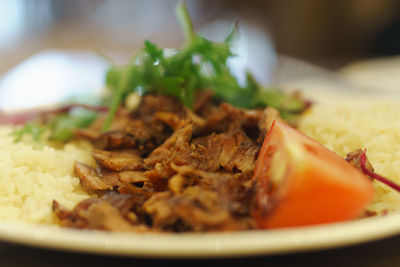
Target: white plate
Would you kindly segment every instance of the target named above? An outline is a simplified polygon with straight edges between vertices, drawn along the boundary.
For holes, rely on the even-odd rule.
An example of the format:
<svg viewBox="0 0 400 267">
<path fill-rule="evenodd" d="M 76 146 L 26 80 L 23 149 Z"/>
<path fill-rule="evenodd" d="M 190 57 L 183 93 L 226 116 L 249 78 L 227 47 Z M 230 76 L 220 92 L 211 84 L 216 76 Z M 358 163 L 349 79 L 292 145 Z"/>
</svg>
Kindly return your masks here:
<svg viewBox="0 0 400 267">
<path fill-rule="evenodd" d="M 0 240 L 39 247 L 79 252 L 85 252 L 103 255 L 119 255 L 139 257 L 196 258 L 225 257 L 231 257 L 257 255 L 267 255 L 341 247 L 380 239 L 400 233 L 400 212 L 380 217 L 373 217 L 350 222 L 308 227 L 276 230 L 263 230 L 226 233 L 178 234 L 151 234 L 117 233 L 68 229 L 64 229 L 54 226 L 30 225 L 0 222 Z"/>
<path fill-rule="evenodd" d="M 0 222 L 0 240 L 39 247 L 81 252 L 142 257 L 195 257 L 199 258 L 259 255 L 267 255 L 341 247 L 380 239 L 400 233 L 400 213 L 394 213 L 386 216 L 370 218 L 349 222 L 318 226 L 276 230 L 265 230 L 225 233 L 185 234 L 145 234 L 109 233 L 105 232 L 64 229 L 54 226 L 34 225 L 6 222 Z M 70 76 L 76 76 L 76 56 L 80 57 L 79 66 L 91 66 L 94 60 L 80 54 L 73 54 L 46 52 L 32 58 L 6 75 L 0 82 L 0 93 L 15 93 L 16 88 L 24 88 L 31 89 L 33 85 L 39 88 L 44 86 L 41 79 L 31 80 L 29 88 L 19 83 L 25 79 L 19 79 L 36 70 L 38 65 L 50 68 L 56 63 L 60 65 L 67 64 L 58 75 L 66 75 L 65 80 L 80 80 Z M 360 93 L 349 88 L 334 75 L 289 59 L 283 57 L 279 63 L 276 83 L 294 85 L 298 88 L 316 88 L 310 95 L 316 97 L 315 92 L 319 91 L 325 100 L 334 98 L 327 97 L 326 93 L 338 91 Z M 7 109 L 26 107 L 36 104 L 42 105 L 59 101 L 67 96 L 60 93 L 55 95 L 45 103 L 26 103 L 26 98 L 16 98 L 12 95 L 4 95 L 3 102 L 0 102 L 0 108 Z M 93 76 L 85 80 L 86 87 L 92 92 L 100 91 L 105 68 L 103 64 L 95 61 L 94 65 L 98 67 L 98 71 L 92 72 Z M 61 88 L 56 92 L 69 92 L 77 88 L 82 88 L 83 84 L 73 85 L 69 84 L 70 88 Z M 53 90 L 59 82 L 45 85 Z M 9 104 L 12 99 L 20 99 L 21 102 Z M 64 71 L 72 68 L 72 72 Z M 75 64 L 70 66 L 71 62 Z M 303 79 L 302 83 L 299 78 Z"/>
</svg>

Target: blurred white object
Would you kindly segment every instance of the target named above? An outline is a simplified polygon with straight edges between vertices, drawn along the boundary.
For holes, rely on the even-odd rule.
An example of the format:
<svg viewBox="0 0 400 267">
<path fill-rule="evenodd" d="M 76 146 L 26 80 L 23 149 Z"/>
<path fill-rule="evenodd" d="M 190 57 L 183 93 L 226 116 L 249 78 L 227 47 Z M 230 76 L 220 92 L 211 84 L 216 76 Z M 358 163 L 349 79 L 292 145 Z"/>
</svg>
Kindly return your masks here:
<svg viewBox="0 0 400 267">
<path fill-rule="evenodd" d="M 348 80 L 348 82 L 356 86 L 366 88 L 372 88 L 376 90 L 386 91 L 393 92 L 400 92 L 400 56 L 395 56 L 397 57 L 392 57 L 361 61 L 351 64 L 341 70 L 342 75 Z"/>
<path fill-rule="evenodd" d="M 279 56 L 274 70 L 272 84 L 283 88 L 287 91 L 301 91 L 302 95 L 311 100 L 323 104 L 333 104 L 339 101 L 352 101 L 352 99 L 364 99 L 368 101 L 379 98 L 387 100 L 399 98 L 399 89 L 395 90 L 395 79 L 398 78 L 397 89 L 400 85 L 400 75 L 386 84 L 393 84 L 392 90 L 382 90 L 379 83 L 369 83 L 381 75 L 378 69 L 373 70 L 372 68 L 363 82 L 355 83 L 353 77 L 359 77 L 367 75 L 359 69 L 354 69 L 351 74 L 344 71 L 338 72 L 332 72 L 315 65 L 296 59 L 284 56 Z M 400 59 L 399 62 L 398 72 L 400 72 Z"/>
<path fill-rule="evenodd" d="M 104 86 L 104 78 L 107 67 L 107 63 L 96 54 L 88 52 L 74 52 L 47 51 L 36 54 L 7 73 L 0 81 L 0 109 L 5 110 L 11 110 L 46 105 L 59 102 L 72 97 L 86 96 L 99 93 Z"/>
</svg>

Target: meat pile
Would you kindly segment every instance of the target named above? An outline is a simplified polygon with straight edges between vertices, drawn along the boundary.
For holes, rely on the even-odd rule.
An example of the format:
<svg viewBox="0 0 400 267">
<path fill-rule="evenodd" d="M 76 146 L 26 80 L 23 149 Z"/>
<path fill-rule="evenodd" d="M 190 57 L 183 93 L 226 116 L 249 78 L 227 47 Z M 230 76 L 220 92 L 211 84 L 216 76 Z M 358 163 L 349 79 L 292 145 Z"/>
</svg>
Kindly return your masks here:
<svg viewBox="0 0 400 267">
<path fill-rule="evenodd" d="M 203 91 L 196 96 L 196 103 L 191 111 L 172 97 L 157 95 L 147 95 L 143 97 L 138 108 L 130 113 L 121 109 L 113 121 L 110 131 L 103 133 L 99 130 L 103 120 L 99 118 L 90 128 L 78 131 L 76 135 L 91 140 L 96 148 L 92 154 L 98 165 L 93 167 L 77 162 L 75 166 L 75 174 L 81 181 L 82 186 L 97 193 L 100 197 L 87 199 L 78 204 L 73 210 L 67 210 L 54 200 L 53 209 L 60 220 L 62 226 L 77 228 L 135 232 L 156 231 L 180 232 L 193 231 L 225 231 L 251 229 L 256 226 L 250 215 L 250 209 L 252 198 L 252 174 L 258 153 L 265 135 L 273 120 L 280 118 L 278 112 L 271 108 L 252 110 L 238 109 L 226 103 L 217 105 L 211 102 L 212 93 Z"/>
</svg>

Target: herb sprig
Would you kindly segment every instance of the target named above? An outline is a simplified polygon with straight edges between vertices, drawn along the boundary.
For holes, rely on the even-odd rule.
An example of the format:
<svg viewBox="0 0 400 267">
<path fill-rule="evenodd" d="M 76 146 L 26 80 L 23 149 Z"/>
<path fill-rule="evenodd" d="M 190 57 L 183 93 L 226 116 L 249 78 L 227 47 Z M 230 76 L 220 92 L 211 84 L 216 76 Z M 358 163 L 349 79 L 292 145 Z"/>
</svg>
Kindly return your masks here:
<svg viewBox="0 0 400 267">
<path fill-rule="evenodd" d="M 13 132 L 14 141 L 18 142 L 22 140 L 23 136 L 27 135 L 32 137 L 35 142 L 40 143 L 42 136 L 48 132 L 50 141 L 58 141 L 62 142 L 67 141 L 74 137 L 74 131 L 77 129 L 86 127 L 92 123 L 98 115 L 99 112 L 104 112 L 108 110 L 108 107 L 98 106 L 92 106 L 81 104 L 71 104 L 59 108 L 48 110 L 32 112 L 26 112 L 9 115 L 0 114 L 0 121 L 4 121 L 4 123 L 17 125 L 24 124 Z"/>
<path fill-rule="evenodd" d="M 175 50 L 171 56 L 166 56 L 165 51 L 146 39 L 143 48 L 131 64 L 123 66 L 114 66 L 109 69 L 106 78 L 106 85 L 111 91 L 112 99 L 108 116 L 103 126 L 103 131 L 107 131 L 109 127 L 117 109 L 128 94 L 136 91 L 143 94 L 154 93 L 170 95 L 175 97 L 188 107 L 192 108 L 196 90 L 212 89 L 214 93 L 214 98 L 227 102 L 239 107 L 248 108 L 271 106 L 279 110 L 283 117 L 289 118 L 293 114 L 305 109 L 307 104 L 298 97 L 285 94 L 277 90 L 263 90 L 251 75 L 247 72 L 247 80 L 244 86 L 240 85 L 235 76 L 233 76 L 227 64 L 227 60 L 234 55 L 230 49 L 230 44 L 239 30 L 236 23 L 223 43 L 217 43 L 206 39 L 194 32 L 193 25 L 184 2 L 177 5 L 176 13 L 185 37 L 185 46 L 181 49 Z"/>
<path fill-rule="evenodd" d="M 247 73 L 245 85 L 240 85 L 236 78 L 231 72 L 227 64 L 228 59 L 234 56 L 230 48 L 231 44 L 238 32 L 238 23 L 234 24 L 231 31 L 222 43 L 213 42 L 195 33 L 192 22 L 185 3 L 179 3 L 176 9 L 176 14 L 181 26 L 185 39 L 184 46 L 169 53 L 150 41 L 146 40 L 142 49 L 128 65 L 118 66 L 111 66 L 106 75 L 106 85 L 109 90 L 109 96 L 101 101 L 109 103 L 108 113 L 102 129 L 103 133 L 108 130 L 117 111 L 129 94 L 135 92 L 141 94 L 154 93 L 174 96 L 186 106 L 192 108 L 197 90 L 213 90 L 215 100 L 227 102 L 237 107 L 250 108 L 271 106 L 280 111 L 283 118 L 289 120 L 306 109 L 310 105 L 296 95 L 288 95 L 278 90 L 272 89 L 266 90 L 259 85 L 251 74 Z M 24 134 L 30 134 L 37 142 L 45 131 L 50 131 L 50 139 L 58 141 L 66 141 L 73 137 L 73 131 L 78 128 L 83 128 L 89 126 L 101 110 L 87 110 L 79 113 L 73 112 L 68 107 L 64 110 L 58 110 L 51 120 L 46 120 L 45 124 L 31 122 L 14 132 L 15 139 L 20 140 Z"/>
</svg>

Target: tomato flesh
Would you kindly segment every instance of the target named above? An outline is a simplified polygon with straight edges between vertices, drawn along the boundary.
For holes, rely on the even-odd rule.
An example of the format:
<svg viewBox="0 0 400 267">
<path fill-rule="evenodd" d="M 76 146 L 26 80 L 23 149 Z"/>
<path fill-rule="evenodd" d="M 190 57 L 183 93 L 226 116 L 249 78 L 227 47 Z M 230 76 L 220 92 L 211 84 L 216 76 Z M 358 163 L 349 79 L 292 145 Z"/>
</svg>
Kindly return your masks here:
<svg viewBox="0 0 400 267">
<path fill-rule="evenodd" d="M 252 213 L 260 228 L 288 227 L 317 224 L 349 220 L 355 218 L 361 214 L 372 199 L 374 194 L 372 183 L 367 177 L 343 159 L 317 142 L 282 122 L 275 121 L 265 139 L 259 155 L 253 177 L 255 188 L 255 198 Z"/>
</svg>

